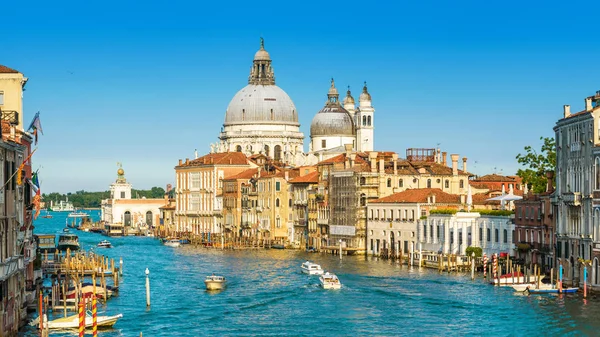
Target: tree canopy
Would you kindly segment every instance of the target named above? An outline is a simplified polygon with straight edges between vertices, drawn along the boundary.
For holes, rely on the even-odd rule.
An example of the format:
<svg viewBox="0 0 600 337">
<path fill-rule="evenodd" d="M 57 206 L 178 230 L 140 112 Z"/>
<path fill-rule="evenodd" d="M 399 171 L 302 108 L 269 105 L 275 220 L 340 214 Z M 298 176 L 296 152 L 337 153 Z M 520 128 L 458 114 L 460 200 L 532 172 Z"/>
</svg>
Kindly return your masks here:
<svg viewBox="0 0 600 337">
<path fill-rule="evenodd" d="M 554 138 L 546 137 L 539 137 L 543 142 L 539 153 L 531 146 L 524 146 L 525 154 L 518 154 L 516 158 L 519 164 L 520 164 L 526 167 L 517 171 L 517 175 L 522 178 L 523 183 L 527 184 L 530 186 L 534 193 L 543 193 L 546 189 L 547 184 L 546 171 L 554 171 L 556 167 L 556 148 Z M 556 184 L 553 180 L 552 185 Z"/>
<path fill-rule="evenodd" d="M 63 194 L 55 192 L 46 194 L 42 194 L 42 199 L 46 204 L 47 208 L 50 204 L 50 200 L 56 204 L 61 200 L 66 200 L 67 196 L 70 202 L 72 202 L 74 207 L 81 208 L 100 208 L 102 200 L 110 198 L 110 191 L 92 192 L 81 190 L 74 193 Z M 165 190 L 161 187 L 153 187 L 149 190 L 140 190 L 132 189 L 132 198 L 164 198 Z"/>
</svg>

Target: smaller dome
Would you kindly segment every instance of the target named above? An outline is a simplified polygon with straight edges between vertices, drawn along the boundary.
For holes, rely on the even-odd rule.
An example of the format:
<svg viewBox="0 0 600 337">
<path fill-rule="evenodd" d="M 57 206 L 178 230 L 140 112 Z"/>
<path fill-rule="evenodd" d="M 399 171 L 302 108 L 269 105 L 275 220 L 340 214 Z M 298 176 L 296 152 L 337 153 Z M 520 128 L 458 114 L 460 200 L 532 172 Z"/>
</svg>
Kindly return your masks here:
<svg viewBox="0 0 600 337">
<path fill-rule="evenodd" d="M 271 61 L 269 53 L 264 49 L 264 40 L 261 36 L 261 43 L 259 51 L 257 51 L 254 57 L 254 60 L 257 61 Z"/>
<path fill-rule="evenodd" d="M 359 97 L 359 101 L 371 101 L 371 95 L 368 93 L 366 81 L 365 80 L 363 90 Z"/>
<path fill-rule="evenodd" d="M 351 137 L 355 135 L 355 127 L 351 116 L 348 111 L 341 106 L 338 100 L 338 96 L 339 96 L 334 84 L 333 78 L 331 81 L 331 86 L 328 93 L 328 100 L 323 108 L 315 116 L 312 121 L 310 129 L 311 137 L 320 136 L 349 136 Z"/>
<path fill-rule="evenodd" d="M 355 102 L 355 101 L 351 94 L 350 87 L 348 86 L 347 94 L 343 101 L 344 105 L 349 104 L 354 104 Z"/>
</svg>

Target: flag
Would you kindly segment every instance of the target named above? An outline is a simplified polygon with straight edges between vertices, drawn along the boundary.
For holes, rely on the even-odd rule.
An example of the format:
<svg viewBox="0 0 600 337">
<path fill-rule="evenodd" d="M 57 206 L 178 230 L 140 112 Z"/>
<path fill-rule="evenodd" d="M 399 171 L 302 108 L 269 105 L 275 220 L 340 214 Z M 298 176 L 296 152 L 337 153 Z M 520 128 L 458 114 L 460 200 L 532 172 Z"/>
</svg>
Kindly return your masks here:
<svg viewBox="0 0 600 337">
<path fill-rule="evenodd" d="M 22 185 L 22 172 L 26 163 L 30 160 L 31 157 L 37 149 L 37 148 L 31 152 L 27 158 L 23 161 L 19 167 L 17 172 L 17 176 L 16 181 L 17 185 Z"/>
<path fill-rule="evenodd" d="M 39 194 L 40 187 L 38 175 L 38 171 L 37 171 L 33 173 L 31 180 L 31 182 L 33 186 L 36 193 L 37 194 Z"/>
<path fill-rule="evenodd" d="M 37 139 L 38 141 L 37 135 L 38 129 L 43 135 L 43 132 L 39 115 L 41 113 L 37 112 L 28 129 L 26 130 L 28 131 L 33 129 L 33 133 L 35 138 L 35 143 L 37 146 Z"/>
</svg>

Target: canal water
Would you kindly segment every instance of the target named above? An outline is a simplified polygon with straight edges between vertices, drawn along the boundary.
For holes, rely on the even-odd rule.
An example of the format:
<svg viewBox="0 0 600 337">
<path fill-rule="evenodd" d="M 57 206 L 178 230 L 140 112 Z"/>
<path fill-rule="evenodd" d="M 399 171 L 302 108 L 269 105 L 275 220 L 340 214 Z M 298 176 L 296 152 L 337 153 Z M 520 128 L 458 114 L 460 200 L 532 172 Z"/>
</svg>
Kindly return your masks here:
<svg viewBox="0 0 600 337">
<path fill-rule="evenodd" d="M 510 288 L 493 287 L 478 279 L 472 282 L 468 274 L 441 274 L 432 270 L 412 268 L 387 261 L 356 256 L 340 259 L 336 256 L 287 250 L 244 250 L 232 251 L 194 247 L 187 245 L 176 248 L 164 247 L 157 239 L 142 237 L 110 238 L 113 249 L 95 249 L 95 245 L 106 237 L 98 234 L 75 231 L 84 249 L 91 249 L 115 259 L 124 258 L 123 275 L 118 296 L 111 298 L 106 306 L 99 304 L 98 311 L 109 315 L 124 314 L 113 329 L 100 332 L 101 336 L 156 336 L 325 336 L 396 336 L 403 335 L 438 336 L 488 335 L 503 336 L 597 336 L 600 330 L 600 299 L 583 299 L 581 294 L 567 295 L 523 295 L 514 293 Z M 300 264 L 310 259 L 338 275 L 343 285 L 342 290 L 324 290 L 319 288 L 317 276 L 308 276 L 300 272 Z M 66 214 L 55 213 L 52 219 L 39 218 L 35 224 L 35 233 L 60 233 L 65 224 Z M 203 279 L 212 273 L 227 276 L 227 289 L 217 293 L 205 292 Z M 151 307 L 146 309 L 144 270 L 150 269 Z M 75 332 L 62 332 L 51 336 L 75 336 Z M 33 336 L 35 332 L 28 330 L 22 335 Z M 93 212 L 94 220 L 98 219 L 98 212 Z"/>
</svg>

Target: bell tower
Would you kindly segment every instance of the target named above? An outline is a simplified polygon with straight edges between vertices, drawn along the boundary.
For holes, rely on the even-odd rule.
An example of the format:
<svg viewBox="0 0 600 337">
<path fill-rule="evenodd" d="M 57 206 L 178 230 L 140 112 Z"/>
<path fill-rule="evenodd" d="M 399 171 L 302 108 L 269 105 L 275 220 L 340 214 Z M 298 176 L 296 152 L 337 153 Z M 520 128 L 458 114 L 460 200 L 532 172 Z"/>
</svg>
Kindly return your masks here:
<svg viewBox="0 0 600 337">
<path fill-rule="evenodd" d="M 371 96 L 368 91 L 366 82 L 364 82 L 363 90 L 359 97 L 359 106 L 355 115 L 356 116 L 357 138 L 357 151 L 373 151 L 374 147 L 374 112 L 375 110 L 372 105 Z"/>
<path fill-rule="evenodd" d="M 131 199 L 131 193 L 132 185 L 127 182 L 124 175 L 124 171 L 120 162 L 116 164 L 120 167 L 117 171 L 117 178 L 115 182 L 110 186 L 110 191 L 111 195 L 110 199 L 116 200 L 121 199 Z"/>
</svg>

